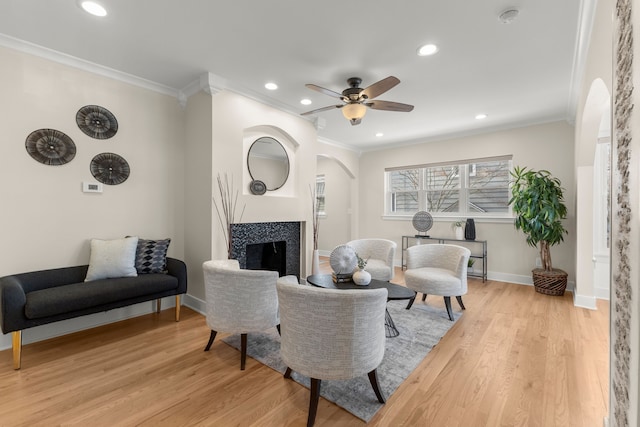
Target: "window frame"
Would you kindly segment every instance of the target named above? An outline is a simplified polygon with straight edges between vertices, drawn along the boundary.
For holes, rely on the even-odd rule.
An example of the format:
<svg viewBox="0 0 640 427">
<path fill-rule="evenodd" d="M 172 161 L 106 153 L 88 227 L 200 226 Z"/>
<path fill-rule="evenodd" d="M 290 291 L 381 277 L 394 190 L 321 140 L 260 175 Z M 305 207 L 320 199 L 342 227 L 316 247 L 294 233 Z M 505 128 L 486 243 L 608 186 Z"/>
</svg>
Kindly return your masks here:
<svg viewBox="0 0 640 427">
<path fill-rule="evenodd" d="M 418 190 L 418 210 L 424 210 L 430 212 L 434 219 L 458 219 L 462 217 L 472 217 L 482 219 L 513 220 L 514 216 L 511 206 L 507 206 L 507 212 L 479 212 L 468 209 L 469 190 L 472 189 L 470 178 L 477 176 L 477 164 L 498 161 L 507 161 L 509 170 L 508 191 L 507 197 L 510 198 L 511 179 L 510 174 L 513 169 L 513 155 L 501 156 L 424 164 L 385 168 L 384 173 L 384 196 L 383 219 L 411 219 L 416 212 L 392 212 L 392 205 L 394 192 L 390 191 L 390 184 L 391 172 L 415 169 L 419 170 L 420 181 Z M 428 191 L 426 187 L 425 175 L 428 168 L 442 167 L 445 166 L 458 166 L 459 186 L 458 211 L 452 212 L 437 212 L 429 211 L 427 201 Z M 459 207 L 465 207 L 465 211 L 461 211 Z"/>
</svg>

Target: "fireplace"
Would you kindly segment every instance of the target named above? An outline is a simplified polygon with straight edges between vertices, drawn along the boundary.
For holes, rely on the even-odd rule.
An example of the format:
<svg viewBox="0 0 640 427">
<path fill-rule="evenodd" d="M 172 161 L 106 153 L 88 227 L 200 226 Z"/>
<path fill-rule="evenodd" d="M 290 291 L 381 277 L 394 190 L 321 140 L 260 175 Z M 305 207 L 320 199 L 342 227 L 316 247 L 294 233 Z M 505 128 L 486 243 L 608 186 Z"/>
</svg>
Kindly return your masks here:
<svg viewBox="0 0 640 427">
<path fill-rule="evenodd" d="M 265 269 L 279 271 L 280 275 L 294 275 L 300 279 L 301 222 L 268 222 L 266 223 L 253 223 L 231 224 L 231 257 L 239 262 L 240 268 L 249 269 Z"/>
<path fill-rule="evenodd" d="M 246 269 L 278 271 L 280 276 L 286 275 L 286 241 L 271 242 L 250 244 L 246 244 Z"/>
</svg>

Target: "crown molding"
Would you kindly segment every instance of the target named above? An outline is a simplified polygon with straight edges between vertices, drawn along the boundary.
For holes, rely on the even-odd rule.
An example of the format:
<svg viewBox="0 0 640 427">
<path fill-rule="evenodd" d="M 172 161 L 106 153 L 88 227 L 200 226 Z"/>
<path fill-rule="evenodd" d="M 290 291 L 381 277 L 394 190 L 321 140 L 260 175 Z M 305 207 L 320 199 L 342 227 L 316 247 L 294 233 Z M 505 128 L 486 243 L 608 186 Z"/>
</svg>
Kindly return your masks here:
<svg viewBox="0 0 640 427">
<path fill-rule="evenodd" d="M 177 89 L 164 85 L 130 74 L 126 73 L 98 64 L 28 42 L 4 35 L 0 33 L 0 45 L 5 47 L 55 62 L 64 65 L 109 78 L 156 92 L 178 98 L 179 93 Z"/>
<path fill-rule="evenodd" d="M 583 82 L 590 41 L 594 23 L 597 6 L 597 0 L 581 0 L 578 21 L 578 26 L 574 51 L 570 82 L 569 98 L 567 104 L 567 115 L 569 123 L 574 124 L 578 104 Z"/>
</svg>

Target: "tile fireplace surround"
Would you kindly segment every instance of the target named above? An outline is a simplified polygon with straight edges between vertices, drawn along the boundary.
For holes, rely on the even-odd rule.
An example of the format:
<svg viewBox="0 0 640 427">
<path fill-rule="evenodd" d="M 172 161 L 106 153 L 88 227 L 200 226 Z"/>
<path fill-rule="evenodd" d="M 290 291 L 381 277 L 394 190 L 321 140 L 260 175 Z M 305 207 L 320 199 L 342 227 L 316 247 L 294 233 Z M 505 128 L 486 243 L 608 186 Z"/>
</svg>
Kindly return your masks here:
<svg viewBox="0 0 640 427">
<path fill-rule="evenodd" d="M 262 243 L 268 243 L 282 241 L 286 241 L 286 275 L 294 275 L 300 279 L 301 222 L 267 222 L 263 223 L 252 223 L 232 224 L 231 229 L 231 242 L 232 250 L 231 257 L 238 260 L 241 268 L 246 268 L 246 261 L 247 245 Z"/>
</svg>

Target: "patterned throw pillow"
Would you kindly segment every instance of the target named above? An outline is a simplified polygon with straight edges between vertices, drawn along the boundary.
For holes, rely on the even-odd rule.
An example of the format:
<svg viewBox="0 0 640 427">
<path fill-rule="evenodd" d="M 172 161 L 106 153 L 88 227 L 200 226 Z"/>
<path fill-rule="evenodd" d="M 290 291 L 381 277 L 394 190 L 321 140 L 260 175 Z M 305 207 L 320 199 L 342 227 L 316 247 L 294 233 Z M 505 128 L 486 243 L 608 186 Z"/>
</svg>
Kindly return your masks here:
<svg viewBox="0 0 640 427">
<path fill-rule="evenodd" d="M 162 240 L 155 240 L 139 239 L 138 241 L 135 266 L 138 274 L 161 273 L 167 273 L 166 256 L 171 239 L 167 238 Z"/>
</svg>

